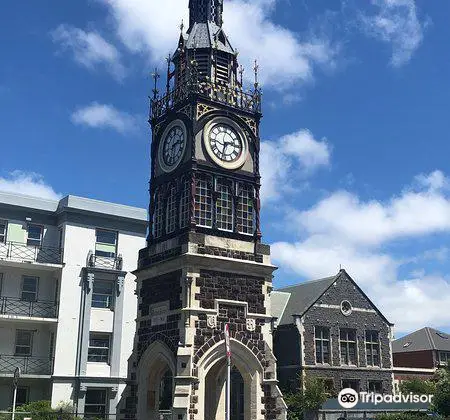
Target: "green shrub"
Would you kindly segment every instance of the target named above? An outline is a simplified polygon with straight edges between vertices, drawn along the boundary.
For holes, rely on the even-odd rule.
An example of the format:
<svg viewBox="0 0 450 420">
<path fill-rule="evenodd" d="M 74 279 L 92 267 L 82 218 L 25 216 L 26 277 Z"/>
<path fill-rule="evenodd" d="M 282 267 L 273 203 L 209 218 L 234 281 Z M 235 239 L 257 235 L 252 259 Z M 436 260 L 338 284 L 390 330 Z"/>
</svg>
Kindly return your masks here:
<svg viewBox="0 0 450 420">
<path fill-rule="evenodd" d="M 329 397 L 322 380 L 314 378 L 306 378 L 304 384 L 304 388 L 297 391 L 298 392 L 287 394 L 285 397 L 285 401 L 288 407 L 288 420 L 302 420 L 304 411 L 317 411 Z"/>
<path fill-rule="evenodd" d="M 383 414 L 375 416 L 376 420 L 424 420 L 428 418 L 428 417 L 426 413 L 416 412 L 402 412 L 404 413 Z"/>
</svg>

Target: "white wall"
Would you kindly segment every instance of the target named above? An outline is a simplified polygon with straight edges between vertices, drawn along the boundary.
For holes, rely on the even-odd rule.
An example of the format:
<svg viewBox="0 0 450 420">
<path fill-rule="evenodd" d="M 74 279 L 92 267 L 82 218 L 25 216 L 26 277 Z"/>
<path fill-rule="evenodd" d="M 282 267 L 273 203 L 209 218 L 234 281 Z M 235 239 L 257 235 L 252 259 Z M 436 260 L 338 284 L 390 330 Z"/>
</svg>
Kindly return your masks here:
<svg viewBox="0 0 450 420">
<path fill-rule="evenodd" d="M 55 326 L 51 324 L 49 325 L 30 322 L 13 322 L 6 320 L 0 323 L 0 354 L 12 356 L 15 352 L 16 330 L 29 330 L 34 331 L 32 349 L 32 357 L 45 358 L 49 358 L 49 354 L 51 333 L 55 331 Z"/>
<path fill-rule="evenodd" d="M 2 296 L 16 298 L 21 298 L 22 278 L 25 274 L 26 275 L 39 277 L 38 290 L 38 301 L 54 301 L 55 297 L 55 287 L 57 283 L 59 275 L 55 272 L 36 269 L 22 269 L 5 266 L 0 266 L 0 273 L 3 273 L 3 283 L 0 291 Z"/>
<path fill-rule="evenodd" d="M 75 371 L 76 355 L 78 339 L 79 319 L 82 290 L 81 286 L 82 270 L 86 265 L 86 261 L 89 250 L 95 250 L 95 228 L 72 224 L 64 224 L 64 260 L 65 266 L 62 271 L 60 298 L 61 304 L 56 351 L 54 376 L 73 376 Z M 137 312 L 137 299 L 134 294 L 135 288 L 135 276 L 129 273 L 125 277 L 124 291 L 124 300 L 123 327 L 121 345 L 121 352 L 120 374 L 122 378 L 127 378 L 127 362 L 132 352 L 135 329 L 135 320 Z M 131 271 L 137 268 L 138 251 L 145 246 L 145 235 L 138 236 L 132 233 L 119 231 L 118 244 L 118 252 L 123 258 L 123 271 Z M 100 332 L 112 332 L 114 311 L 92 308 L 91 313 L 91 319 L 90 330 Z M 87 375 L 97 377 L 110 377 L 110 366 L 103 364 L 88 363 L 87 370 Z M 59 390 L 64 385 L 58 385 Z M 55 398 L 51 398 L 54 403 Z"/>
</svg>

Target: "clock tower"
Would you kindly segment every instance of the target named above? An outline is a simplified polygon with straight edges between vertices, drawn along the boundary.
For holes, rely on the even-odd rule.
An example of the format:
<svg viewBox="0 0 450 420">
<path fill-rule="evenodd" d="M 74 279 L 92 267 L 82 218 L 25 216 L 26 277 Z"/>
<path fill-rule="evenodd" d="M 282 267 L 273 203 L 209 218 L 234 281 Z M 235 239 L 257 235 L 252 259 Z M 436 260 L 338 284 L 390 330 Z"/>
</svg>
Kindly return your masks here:
<svg viewBox="0 0 450 420">
<path fill-rule="evenodd" d="M 272 327 L 270 296 L 274 267 L 270 261 L 270 247 L 261 243 L 260 216 L 259 128 L 261 116 L 261 97 L 255 64 L 255 82 L 250 91 L 243 87 L 243 69 L 238 64 L 238 55 L 222 27 L 223 0 L 189 0 L 189 28 L 182 27 L 176 52 L 167 58 L 167 82 L 163 93 L 158 91 L 158 71 L 154 73 L 155 84 L 151 103 L 150 122 L 152 129 L 149 222 L 148 246 L 140 251 L 137 275 L 138 312 L 133 354 L 129 361 L 129 381 L 123 396 L 121 411 L 126 419 L 225 420 L 226 359 L 224 329 L 229 324 L 232 367 L 230 420 L 285 419 L 286 408 L 277 384 L 275 360 L 272 349 Z"/>
</svg>

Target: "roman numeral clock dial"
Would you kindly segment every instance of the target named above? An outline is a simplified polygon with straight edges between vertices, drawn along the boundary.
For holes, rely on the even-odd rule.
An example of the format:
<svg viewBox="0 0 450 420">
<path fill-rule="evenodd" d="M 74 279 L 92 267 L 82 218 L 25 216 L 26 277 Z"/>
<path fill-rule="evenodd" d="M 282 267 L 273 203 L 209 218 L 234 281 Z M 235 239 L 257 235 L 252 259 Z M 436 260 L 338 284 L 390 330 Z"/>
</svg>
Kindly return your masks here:
<svg viewBox="0 0 450 420">
<path fill-rule="evenodd" d="M 186 128 L 184 124 L 181 120 L 176 120 L 169 125 L 164 132 L 159 145 L 158 157 L 160 166 L 165 172 L 172 172 L 179 164 L 183 157 L 186 146 Z"/>
<path fill-rule="evenodd" d="M 204 131 L 204 141 L 205 147 L 212 160 L 218 165 L 228 169 L 236 169 L 243 165 L 246 158 L 248 149 L 246 140 L 240 128 L 232 121 L 220 118 L 207 124 Z"/>
</svg>

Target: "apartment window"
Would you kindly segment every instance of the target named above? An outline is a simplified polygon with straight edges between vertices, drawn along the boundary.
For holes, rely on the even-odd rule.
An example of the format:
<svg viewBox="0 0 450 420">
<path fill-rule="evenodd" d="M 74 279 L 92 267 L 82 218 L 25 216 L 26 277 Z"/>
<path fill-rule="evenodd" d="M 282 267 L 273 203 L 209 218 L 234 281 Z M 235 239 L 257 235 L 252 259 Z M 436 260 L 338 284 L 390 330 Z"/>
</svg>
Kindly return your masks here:
<svg viewBox="0 0 450 420">
<path fill-rule="evenodd" d="M 163 224 L 164 210 L 163 193 L 164 192 L 160 191 L 155 194 L 154 222 L 153 227 L 153 229 L 154 237 L 157 238 L 161 237 L 163 233 Z"/>
<path fill-rule="evenodd" d="M 237 209 L 237 228 L 239 233 L 248 234 L 254 234 L 254 214 L 253 195 L 252 188 L 248 186 L 242 186 L 242 187 L 239 193 Z"/>
<path fill-rule="evenodd" d="M 88 388 L 85 395 L 85 417 L 97 417 L 104 418 L 107 413 L 107 390 L 105 389 Z"/>
<path fill-rule="evenodd" d="M 440 353 L 439 351 L 439 363 L 443 365 L 448 365 L 450 362 L 450 352 L 445 352 L 441 351 Z M 1 274 L 0 276 L 1 278 Z"/>
<path fill-rule="evenodd" d="M 377 331 L 366 330 L 365 334 L 366 342 L 366 358 L 368 366 L 380 366 L 380 354 L 379 335 Z"/>
<path fill-rule="evenodd" d="M 340 332 L 340 346 L 341 364 L 350 365 L 357 365 L 357 353 L 356 330 L 342 329 Z"/>
<path fill-rule="evenodd" d="M 32 352 L 33 331 L 23 330 L 16 330 L 15 356 L 31 356 Z"/>
<path fill-rule="evenodd" d="M 180 199 L 180 228 L 182 228 L 187 227 L 189 219 L 189 206 L 190 188 L 190 184 L 189 179 L 185 178 L 183 178 L 182 185 L 182 191 Z"/>
<path fill-rule="evenodd" d="M 114 258 L 116 256 L 117 248 L 118 232 L 114 231 L 100 229 L 96 229 L 96 236 L 95 255 L 102 257 Z"/>
<path fill-rule="evenodd" d="M 167 200 L 166 215 L 166 232 L 171 233 L 175 231 L 176 227 L 177 204 L 176 196 L 177 194 L 177 189 L 173 184 L 170 188 L 169 196 Z"/>
<path fill-rule="evenodd" d="M 204 179 L 198 179 L 196 187 L 195 204 L 195 213 L 196 223 L 200 226 L 208 227 L 212 227 L 212 193 L 210 185 L 208 180 Z"/>
<path fill-rule="evenodd" d="M 383 394 L 382 393 L 382 381 L 368 381 L 368 389 L 369 393 Z"/>
<path fill-rule="evenodd" d="M 16 407 L 27 404 L 29 403 L 29 388 L 27 387 L 26 387 L 21 386 L 17 387 L 16 401 Z M 11 401 L 13 404 L 13 397 L 12 395 L 12 401 Z"/>
<path fill-rule="evenodd" d="M 21 300 L 30 302 L 34 302 L 37 301 L 38 293 L 38 288 L 39 278 L 34 276 L 24 276 L 22 280 Z"/>
<path fill-rule="evenodd" d="M 233 201 L 231 192 L 230 188 L 226 183 L 222 181 L 218 181 L 217 184 L 216 216 L 216 222 L 217 228 L 222 230 L 229 231 L 233 231 Z"/>
<path fill-rule="evenodd" d="M 316 363 L 323 364 L 330 364 L 330 332 L 329 328 L 321 327 L 315 327 L 315 335 L 316 357 Z"/>
<path fill-rule="evenodd" d="M 109 363 L 110 349 L 110 335 L 104 334 L 91 333 L 89 338 L 88 357 L 88 362 Z"/>
<path fill-rule="evenodd" d="M 7 221 L 3 220 L 0 220 L 0 243 L 4 243 L 6 242 L 7 230 Z"/>
<path fill-rule="evenodd" d="M 348 379 L 346 380 L 342 380 L 342 389 L 349 388 L 350 388 L 358 392 L 359 392 L 359 380 L 352 379 Z"/>
<path fill-rule="evenodd" d="M 95 280 L 94 279 L 92 301 L 91 306 L 97 308 L 113 308 L 114 298 L 114 282 L 111 281 Z"/>
<path fill-rule="evenodd" d="M 43 226 L 34 224 L 28 224 L 27 230 L 28 229 L 27 245 L 32 246 L 40 246 L 42 245 L 43 233 Z"/>
</svg>

